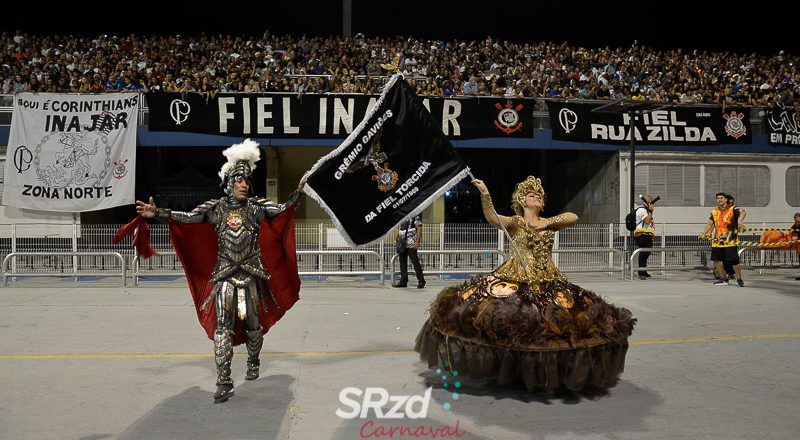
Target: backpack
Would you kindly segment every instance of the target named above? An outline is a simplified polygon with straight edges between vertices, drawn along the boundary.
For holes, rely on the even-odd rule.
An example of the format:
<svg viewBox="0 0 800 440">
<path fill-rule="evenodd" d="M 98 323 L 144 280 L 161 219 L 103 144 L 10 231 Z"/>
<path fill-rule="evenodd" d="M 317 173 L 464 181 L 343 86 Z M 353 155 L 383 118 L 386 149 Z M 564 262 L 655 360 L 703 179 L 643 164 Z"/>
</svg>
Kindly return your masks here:
<svg viewBox="0 0 800 440">
<path fill-rule="evenodd" d="M 627 230 L 632 232 L 636 230 L 637 223 L 636 220 L 636 210 L 634 210 L 626 215 L 625 218 L 625 226 Z"/>
</svg>

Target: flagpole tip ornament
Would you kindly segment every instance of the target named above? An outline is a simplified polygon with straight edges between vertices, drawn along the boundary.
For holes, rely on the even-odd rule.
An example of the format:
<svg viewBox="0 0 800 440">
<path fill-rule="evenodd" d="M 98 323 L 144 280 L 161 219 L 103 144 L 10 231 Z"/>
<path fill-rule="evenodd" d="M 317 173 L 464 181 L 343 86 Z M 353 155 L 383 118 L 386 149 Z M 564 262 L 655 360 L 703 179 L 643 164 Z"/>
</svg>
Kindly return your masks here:
<svg viewBox="0 0 800 440">
<path fill-rule="evenodd" d="M 390 63 L 381 63 L 380 66 L 389 72 L 394 73 L 400 73 L 400 67 L 402 54 L 398 51 L 395 55 L 394 60 Z"/>
<path fill-rule="evenodd" d="M 251 180 L 252 172 L 255 168 L 257 163 L 260 158 L 260 151 L 258 143 L 248 138 L 241 143 L 235 144 L 221 152 L 227 158 L 227 162 L 223 164 L 218 174 L 221 179 L 221 185 L 225 190 L 226 194 L 232 196 L 233 177 L 237 176 L 241 176 L 249 182 Z"/>
<path fill-rule="evenodd" d="M 522 216 L 524 212 L 525 200 L 526 196 L 531 193 L 539 195 L 544 201 L 545 197 L 545 192 L 541 184 L 541 180 L 533 176 L 528 176 L 525 180 L 517 184 L 512 196 L 512 207 L 517 215 Z"/>
</svg>

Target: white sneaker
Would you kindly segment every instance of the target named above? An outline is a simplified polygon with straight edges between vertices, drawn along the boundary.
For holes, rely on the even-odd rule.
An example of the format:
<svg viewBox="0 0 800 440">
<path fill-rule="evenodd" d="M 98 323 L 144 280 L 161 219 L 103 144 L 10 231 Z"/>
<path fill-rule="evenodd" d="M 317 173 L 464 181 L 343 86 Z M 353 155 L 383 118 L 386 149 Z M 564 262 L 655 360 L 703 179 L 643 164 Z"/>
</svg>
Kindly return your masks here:
<svg viewBox="0 0 800 440">
<path fill-rule="evenodd" d="M 716 286 L 721 286 L 725 285 L 725 286 L 729 285 L 729 281 L 727 280 L 719 280 L 712 284 Z"/>
</svg>

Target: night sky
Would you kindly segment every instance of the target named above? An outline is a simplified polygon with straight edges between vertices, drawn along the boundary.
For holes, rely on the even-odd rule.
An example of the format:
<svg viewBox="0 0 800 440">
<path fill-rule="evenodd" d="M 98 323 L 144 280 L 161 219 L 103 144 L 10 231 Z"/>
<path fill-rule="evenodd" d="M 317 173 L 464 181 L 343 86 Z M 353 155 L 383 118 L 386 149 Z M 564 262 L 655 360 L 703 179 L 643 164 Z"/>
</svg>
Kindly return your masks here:
<svg viewBox="0 0 800 440">
<path fill-rule="evenodd" d="M 772 20 L 767 13 L 732 8 L 729 2 L 689 2 L 684 0 L 639 2 L 624 5 L 619 2 L 596 2 L 589 4 L 573 2 L 481 2 L 481 6 L 468 6 L 462 2 L 414 1 L 387 2 L 352 0 L 352 34 L 361 32 L 368 36 L 397 36 L 444 39 L 483 39 L 488 35 L 517 42 L 564 41 L 584 47 L 629 47 L 635 39 L 641 44 L 661 49 L 714 50 L 747 53 L 754 51 L 768 55 L 776 54 L 780 49 L 796 55 L 800 39 L 794 37 L 793 27 L 777 15 Z M 199 2 L 169 1 L 151 1 L 65 4 L 61 7 L 38 10 L 34 16 L 23 2 L 3 7 L 4 18 L 0 28 L 9 31 L 20 29 L 34 33 L 122 34 L 127 33 L 190 34 L 202 32 L 261 35 L 265 30 L 278 34 L 337 35 L 342 34 L 342 3 L 338 1 L 300 1 L 262 2 L 227 0 L 216 6 L 199 6 Z"/>
</svg>

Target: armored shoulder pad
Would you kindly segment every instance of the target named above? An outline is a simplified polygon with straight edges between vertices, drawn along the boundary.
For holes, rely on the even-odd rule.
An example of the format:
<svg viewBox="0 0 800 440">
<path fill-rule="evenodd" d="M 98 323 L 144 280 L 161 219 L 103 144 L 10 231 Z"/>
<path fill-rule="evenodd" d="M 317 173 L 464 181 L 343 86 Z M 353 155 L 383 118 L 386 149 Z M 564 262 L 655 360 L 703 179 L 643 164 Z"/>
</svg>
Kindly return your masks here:
<svg viewBox="0 0 800 440">
<path fill-rule="evenodd" d="M 221 199 L 211 199 L 198 205 L 193 211 L 197 212 L 204 213 L 211 211 L 215 206 L 219 204 L 220 200 Z"/>
<path fill-rule="evenodd" d="M 273 207 L 277 205 L 277 204 L 273 202 L 266 198 L 257 197 L 253 197 L 249 199 L 250 203 L 251 203 L 257 206 L 264 207 Z"/>
</svg>

